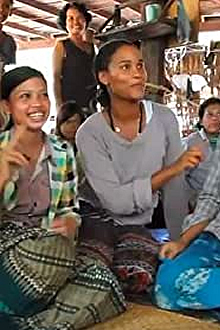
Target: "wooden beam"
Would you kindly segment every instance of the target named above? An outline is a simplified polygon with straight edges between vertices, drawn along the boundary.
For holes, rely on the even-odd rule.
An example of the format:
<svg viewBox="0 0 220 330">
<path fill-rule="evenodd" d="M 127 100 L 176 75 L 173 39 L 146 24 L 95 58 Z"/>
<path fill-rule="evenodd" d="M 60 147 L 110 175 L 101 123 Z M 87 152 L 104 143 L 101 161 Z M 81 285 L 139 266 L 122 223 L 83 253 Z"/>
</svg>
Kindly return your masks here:
<svg viewBox="0 0 220 330">
<path fill-rule="evenodd" d="M 19 50 L 31 49 L 35 49 L 44 48 L 54 47 L 56 38 L 55 40 L 55 37 L 54 39 L 50 39 L 38 40 L 37 39 L 33 40 L 18 40 L 18 46 Z"/>
<path fill-rule="evenodd" d="M 36 0 L 18 0 L 19 2 L 29 6 L 53 15 L 57 16 L 58 14 L 58 8 L 44 3 L 40 2 Z M 92 12 L 90 13 L 93 14 L 93 10 L 95 15 L 96 15 L 96 13 L 101 17 L 102 15 L 103 19 L 105 19 L 109 17 L 112 14 L 111 11 L 107 10 L 100 10 L 98 6 L 93 3 L 96 1 L 92 1 L 92 2 L 87 4 L 88 9 Z"/>
<path fill-rule="evenodd" d="M 201 16 L 206 15 L 215 15 L 220 14 L 220 1 L 218 0 L 200 0 L 200 12 Z"/>
<path fill-rule="evenodd" d="M 23 31 L 30 34 L 35 35 L 42 38 L 46 38 L 46 39 L 51 37 L 50 34 L 42 32 L 38 32 L 38 31 L 32 28 L 29 28 L 29 27 L 13 22 L 9 22 L 9 21 L 5 23 L 5 25 L 18 30 Z"/>
<path fill-rule="evenodd" d="M 36 0 L 18 0 L 19 2 L 30 6 L 39 10 L 41 10 L 49 13 L 53 15 L 57 16 L 58 12 L 58 8 Z M 110 11 L 102 9 L 104 10 L 99 10 L 99 6 L 95 5 L 95 1 L 91 1 L 93 2 L 87 4 L 88 8 L 91 12 L 92 15 L 93 10 L 105 18 L 108 18 L 111 13 Z"/>
<path fill-rule="evenodd" d="M 147 0 L 130 0 L 126 1 L 122 0 L 117 0 L 117 3 L 119 3 L 121 8 L 129 8 L 136 12 L 136 13 L 140 13 L 140 7 L 141 3 L 147 2 Z"/>
<path fill-rule="evenodd" d="M 199 29 L 199 31 L 220 31 L 220 16 L 219 19 L 218 19 L 211 21 L 212 20 L 208 21 L 200 22 Z"/>
<path fill-rule="evenodd" d="M 12 12 L 13 15 L 16 15 L 23 18 L 28 19 L 35 22 L 39 23 L 43 25 L 48 26 L 55 29 L 59 30 L 59 29 L 56 23 L 49 21 L 45 19 L 43 19 L 38 16 L 31 13 L 31 14 L 28 13 L 22 10 L 14 8 Z"/>
<path fill-rule="evenodd" d="M 58 12 L 58 9 L 55 7 L 39 1 L 35 0 L 17 0 L 21 3 L 37 9 L 40 10 L 47 12 L 56 16 Z"/>
</svg>

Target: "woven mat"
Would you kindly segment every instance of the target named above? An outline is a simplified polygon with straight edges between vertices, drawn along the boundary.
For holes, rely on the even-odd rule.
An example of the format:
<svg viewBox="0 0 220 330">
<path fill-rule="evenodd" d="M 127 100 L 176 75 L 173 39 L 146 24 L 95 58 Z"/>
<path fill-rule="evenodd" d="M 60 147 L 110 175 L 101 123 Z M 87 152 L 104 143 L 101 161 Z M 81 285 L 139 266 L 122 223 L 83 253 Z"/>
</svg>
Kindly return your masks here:
<svg viewBox="0 0 220 330">
<path fill-rule="evenodd" d="M 215 324 L 210 322 L 197 319 L 191 317 L 172 312 L 164 311 L 152 306 L 145 306 L 137 304 L 129 304 L 128 311 L 121 315 L 104 323 L 95 326 L 88 329 L 93 330 L 220 330 L 220 324 Z"/>
</svg>

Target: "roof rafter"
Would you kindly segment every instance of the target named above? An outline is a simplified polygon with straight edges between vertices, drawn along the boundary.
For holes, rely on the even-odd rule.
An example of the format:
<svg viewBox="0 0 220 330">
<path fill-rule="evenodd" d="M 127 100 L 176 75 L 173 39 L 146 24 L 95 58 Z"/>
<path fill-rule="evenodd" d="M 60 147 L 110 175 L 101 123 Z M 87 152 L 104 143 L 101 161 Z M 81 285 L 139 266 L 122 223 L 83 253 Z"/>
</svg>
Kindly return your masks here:
<svg viewBox="0 0 220 330">
<path fill-rule="evenodd" d="M 30 19 L 30 20 L 34 21 L 43 25 L 45 25 L 58 30 L 59 29 L 56 23 L 49 21 L 45 19 L 43 19 L 36 15 L 31 14 L 31 15 L 24 11 L 19 9 L 14 9 L 13 12 L 13 14 L 26 19 Z"/>
<path fill-rule="evenodd" d="M 11 28 L 26 32 L 37 36 L 43 38 L 47 39 L 51 37 L 50 34 L 44 32 L 40 32 L 32 28 L 30 28 L 28 27 L 15 22 L 6 22 L 5 25 L 11 27 Z"/>
<path fill-rule="evenodd" d="M 17 1 L 21 3 L 37 9 L 40 10 L 47 12 L 56 16 L 58 12 L 57 8 L 55 8 L 55 7 L 44 3 L 36 0 L 19 0 Z"/>
</svg>

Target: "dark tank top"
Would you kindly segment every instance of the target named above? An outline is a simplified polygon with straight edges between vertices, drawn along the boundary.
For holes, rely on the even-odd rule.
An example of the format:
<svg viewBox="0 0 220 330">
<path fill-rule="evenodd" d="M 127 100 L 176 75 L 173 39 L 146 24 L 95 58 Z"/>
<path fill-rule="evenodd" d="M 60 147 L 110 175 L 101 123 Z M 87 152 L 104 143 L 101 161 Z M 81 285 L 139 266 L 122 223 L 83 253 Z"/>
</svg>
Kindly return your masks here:
<svg viewBox="0 0 220 330">
<path fill-rule="evenodd" d="M 62 72 L 61 86 L 62 92 L 62 100 L 65 102 L 71 100 L 75 100 L 79 106 L 84 107 L 88 107 L 90 99 L 94 97 L 96 88 L 95 87 L 96 82 L 94 76 L 92 72 L 92 68 L 94 55 L 94 48 L 91 54 L 89 54 L 76 46 L 70 39 L 63 40 L 63 44 L 65 51 L 65 55 L 63 59 Z"/>
</svg>

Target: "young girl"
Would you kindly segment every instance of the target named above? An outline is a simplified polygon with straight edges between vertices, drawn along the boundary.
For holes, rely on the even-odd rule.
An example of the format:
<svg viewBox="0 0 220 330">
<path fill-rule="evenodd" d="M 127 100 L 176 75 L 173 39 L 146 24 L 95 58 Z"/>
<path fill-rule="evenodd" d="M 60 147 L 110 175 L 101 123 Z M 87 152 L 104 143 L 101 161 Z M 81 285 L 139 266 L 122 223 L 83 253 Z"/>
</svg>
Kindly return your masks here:
<svg viewBox="0 0 220 330">
<path fill-rule="evenodd" d="M 92 253 L 112 267 L 122 284 L 126 292 L 137 292 L 144 291 L 152 283 L 157 265 L 157 254 L 158 248 L 145 227 L 151 220 L 153 210 L 158 200 L 158 191 L 163 188 L 163 198 L 168 228 L 174 237 L 180 229 L 180 218 L 184 203 L 182 199 L 182 183 L 181 172 L 187 167 L 192 167 L 198 164 L 201 158 L 201 151 L 195 148 L 182 154 L 177 122 L 173 113 L 162 105 L 143 100 L 145 88 L 146 76 L 143 59 L 137 45 L 124 40 L 113 40 L 102 46 L 95 60 L 95 72 L 99 87 L 100 96 L 99 100 L 103 107 L 102 112 L 92 115 L 79 129 L 77 135 L 77 145 L 79 154 L 85 174 L 85 179 L 79 188 L 79 197 L 83 221 L 83 225 L 81 229 L 81 248 L 91 254 Z"/>
<path fill-rule="evenodd" d="M 69 101 L 67 102 L 62 104 L 57 115 L 56 124 L 56 134 L 63 139 L 67 141 L 73 145 L 75 156 L 77 152 L 75 141 L 75 138 L 76 132 L 84 120 L 85 118 L 84 114 L 80 107 L 79 107 L 75 101 Z"/>
</svg>

